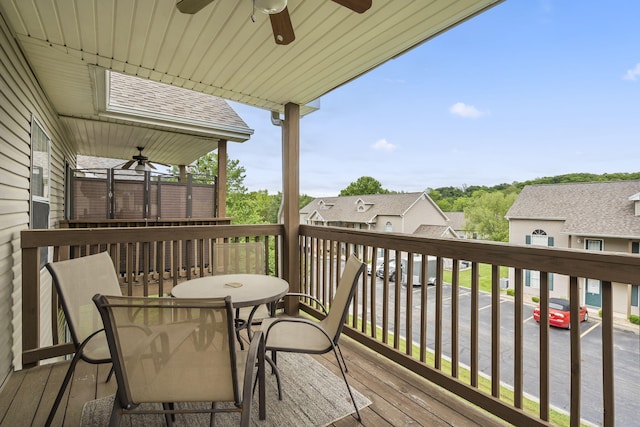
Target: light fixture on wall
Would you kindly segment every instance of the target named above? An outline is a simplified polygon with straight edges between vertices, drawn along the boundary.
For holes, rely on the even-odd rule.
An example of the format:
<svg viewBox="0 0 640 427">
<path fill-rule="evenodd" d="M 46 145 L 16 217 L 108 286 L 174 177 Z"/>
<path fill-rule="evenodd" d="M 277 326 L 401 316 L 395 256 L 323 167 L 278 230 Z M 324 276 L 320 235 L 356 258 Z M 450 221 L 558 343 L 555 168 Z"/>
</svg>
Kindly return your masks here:
<svg viewBox="0 0 640 427">
<path fill-rule="evenodd" d="M 282 12 L 286 8 L 287 4 L 287 0 L 254 0 L 254 8 L 255 8 L 266 14 L 276 14 Z"/>
</svg>

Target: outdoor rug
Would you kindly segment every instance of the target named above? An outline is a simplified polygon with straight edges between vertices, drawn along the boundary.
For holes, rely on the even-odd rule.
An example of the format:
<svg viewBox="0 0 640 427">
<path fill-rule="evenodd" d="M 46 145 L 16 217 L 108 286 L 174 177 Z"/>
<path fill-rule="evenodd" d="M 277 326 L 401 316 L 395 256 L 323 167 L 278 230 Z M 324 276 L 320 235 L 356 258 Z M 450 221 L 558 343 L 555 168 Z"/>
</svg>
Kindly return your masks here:
<svg viewBox="0 0 640 427">
<path fill-rule="evenodd" d="M 257 390 L 252 401 L 252 425 L 264 427 L 273 426 L 281 427 L 286 426 L 324 426 L 355 412 L 343 379 L 335 375 L 308 355 L 289 353 L 278 353 L 278 365 L 282 382 L 283 400 L 278 400 L 276 380 L 267 366 L 266 389 L 266 397 L 267 419 L 263 421 L 258 420 L 258 395 Z M 108 426 L 114 395 L 88 402 L 84 405 L 81 421 L 81 427 Z M 151 415 L 123 415 L 121 426 L 126 427 L 165 426 L 164 415 Z M 209 426 L 209 414 L 177 414 L 174 425 L 178 427 L 183 426 Z M 240 414 L 216 414 L 215 426 L 234 426 L 239 424 Z M 372 402 L 352 387 L 353 394 L 359 409 L 369 406 Z"/>
</svg>

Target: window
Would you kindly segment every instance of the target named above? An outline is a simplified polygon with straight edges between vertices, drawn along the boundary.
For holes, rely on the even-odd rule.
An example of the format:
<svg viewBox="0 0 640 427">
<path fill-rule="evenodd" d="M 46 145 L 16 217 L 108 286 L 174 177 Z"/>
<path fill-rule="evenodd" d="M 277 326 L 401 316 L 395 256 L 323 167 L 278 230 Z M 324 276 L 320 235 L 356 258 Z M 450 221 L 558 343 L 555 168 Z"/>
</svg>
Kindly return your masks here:
<svg viewBox="0 0 640 427">
<path fill-rule="evenodd" d="M 554 246 L 554 241 L 553 237 L 547 235 L 545 231 L 540 229 L 536 229 L 529 235 L 525 236 L 525 242 L 527 245 L 548 246 Z"/>
<path fill-rule="evenodd" d="M 37 121 L 33 118 L 31 133 L 31 145 L 32 149 L 31 158 L 31 179 L 30 183 L 31 191 L 31 229 L 45 229 L 49 228 L 50 198 L 50 165 L 51 161 L 50 157 L 51 141 Z M 48 260 L 48 248 L 41 248 L 40 261 L 40 266 L 42 269 Z"/>
<path fill-rule="evenodd" d="M 591 251 L 603 251 L 603 240 L 585 239 L 585 249 Z"/>
<path fill-rule="evenodd" d="M 385 232 L 389 232 L 393 231 L 392 223 L 389 221 L 387 221 L 385 225 Z"/>
<path fill-rule="evenodd" d="M 591 279 L 587 278 L 585 281 L 586 289 L 585 304 L 593 306 L 601 306 L 601 280 Z M 603 251 L 603 241 L 599 239 L 585 239 L 585 249 L 589 251 Z"/>
<path fill-rule="evenodd" d="M 636 307 L 638 307 L 640 303 L 640 291 L 639 293 L 640 286 L 638 285 L 632 285 L 631 290 L 631 306 Z M 640 242 L 632 242 L 632 253 L 640 253 Z"/>
<path fill-rule="evenodd" d="M 542 229 L 535 229 L 531 234 L 525 236 L 525 243 L 528 245 L 545 246 L 554 247 L 554 238 L 550 236 Z M 540 271 L 525 270 L 525 286 L 535 288 L 540 288 Z M 553 290 L 553 273 L 548 274 L 548 280 L 549 290 Z"/>
</svg>

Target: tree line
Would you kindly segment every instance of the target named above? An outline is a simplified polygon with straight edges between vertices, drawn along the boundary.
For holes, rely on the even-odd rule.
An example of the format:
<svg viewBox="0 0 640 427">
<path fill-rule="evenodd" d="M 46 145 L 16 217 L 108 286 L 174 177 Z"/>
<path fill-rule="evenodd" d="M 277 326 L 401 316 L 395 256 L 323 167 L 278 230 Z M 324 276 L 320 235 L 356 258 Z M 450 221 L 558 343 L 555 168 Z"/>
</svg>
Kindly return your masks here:
<svg viewBox="0 0 640 427">
<path fill-rule="evenodd" d="M 521 182 L 505 183 L 492 186 L 483 186 L 463 185 L 459 187 L 450 186 L 435 188 L 427 187 L 425 191 L 443 212 L 464 212 L 466 230 L 474 233 L 484 239 L 498 241 L 508 241 L 508 222 L 504 217 L 520 192 L 526 185 L 616 181 L 627 180 L 640 180 L 640 172 L 632 173 L 607 173 L 603 174 L 575 173 L 533 179 Z M 278 214 L 282 199 L 282 192 L 270 196 L 267 190 L 249 191 L 244 184 L 246 170 L 238 161 L 227 158 L 227 215 L 234 218 L 234 224 L 261 224 L 278 222 Z M 339 196 L 378 194 L 395 194 L 403 192 L 383 188 L 378 180 L 369 176 L 362 176 L 339 192 Z M 218 153 L 212 152 L 197 160 L 190 168 L 190 172 L 199 175 L 201 179 L 209 177 L 212 183 L 218 171 Z M 305 206 L 315 198 L 303 193 L 300 197 L 300 208 Z M 177 173 L 177 168 L 173 167 L 172 173 Z"/>
</svg>

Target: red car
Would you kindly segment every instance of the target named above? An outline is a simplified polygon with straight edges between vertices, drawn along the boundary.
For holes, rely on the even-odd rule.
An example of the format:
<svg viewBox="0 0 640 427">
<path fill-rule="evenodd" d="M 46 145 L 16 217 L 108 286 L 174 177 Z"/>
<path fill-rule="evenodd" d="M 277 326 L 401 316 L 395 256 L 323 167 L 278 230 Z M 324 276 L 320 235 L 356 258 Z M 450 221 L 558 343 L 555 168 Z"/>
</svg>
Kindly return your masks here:
<svg viewBox="0 0 640 427">
<path fill-rule="evenodd" d="M 569 329 L 570 327 L 570 303 L 568 300 L 561 298 L 549 298 L 549 324 L 557 327 Z M 583 322 L 588 320 L 588 313 L 585 306 L 579 306 L 580 321 Z M 538 305 L 533 312 L 533 317 L 536 322 L 540 323 L 540 308 Z"/>
</svg>

